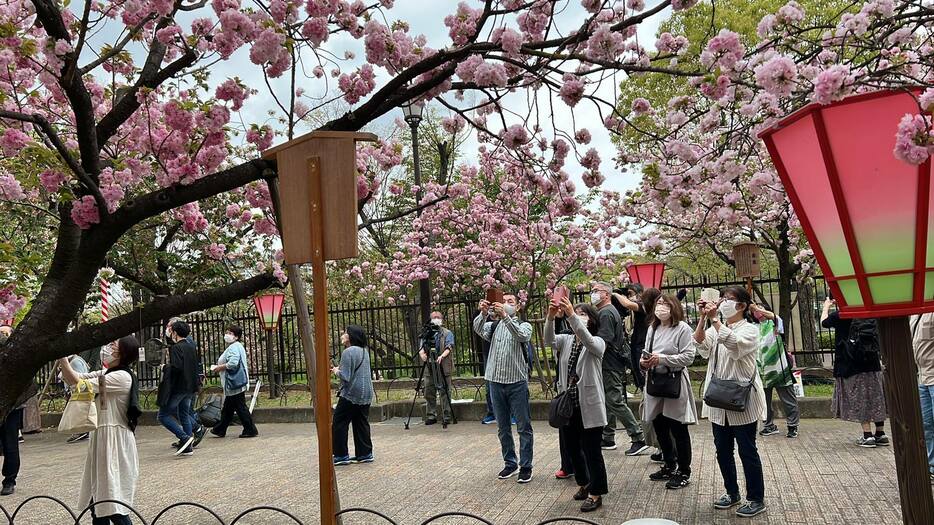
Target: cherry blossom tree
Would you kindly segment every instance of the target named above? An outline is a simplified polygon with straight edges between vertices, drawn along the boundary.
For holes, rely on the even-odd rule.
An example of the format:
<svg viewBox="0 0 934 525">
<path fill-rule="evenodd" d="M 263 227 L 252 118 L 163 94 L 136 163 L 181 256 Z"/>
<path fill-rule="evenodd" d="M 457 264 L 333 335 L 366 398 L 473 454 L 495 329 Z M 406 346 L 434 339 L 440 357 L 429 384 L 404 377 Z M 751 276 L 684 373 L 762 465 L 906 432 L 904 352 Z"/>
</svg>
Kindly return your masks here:
<svg viewBox="0 0 934 525">
<path fill-rule="evenodd" d="M 586 99 L 612 113 L 615 99 L 598 94 L 602 86 L 615 85 L 617 74 L 671 69 L 657 65 L 633 37 L 639 24 L 665 10 L 691 8 L 693 0 L 660 1 L 647 9 L 642 1 L 489 0 L 460 4 L 443 20 L 449 40 L 433 43 L 393 15 L 394 1 L 295 0 L 211 0 L 111 0 L 62 3 L 52 0 L 9 0 L 0 5 L 0 147 L 6 157 L 33 167 L 33 173 L 0 172 L 0 195 L 17 205 L 42 207 L 55 217 L 53 254 L 38 290 L 30 298 L 30 308 L 0 351 L 0 416 L 5 415 L 13 400 L 39 368 L 48 360 L 112 340 L 165 317 L 240 299 L 282 281 L 283 275 L 271 253 L 256 267 L 245 264 L 229 268 L 225 282 L 162 290 L 132 311 L 98 324 L 70 328 L 105 263 L 126 263 L 148 241 L 136 246 L 130 238 L 149 228 L 152 243 L 167 243 L 165 261 L 200 250 L 203 258 L 233 265 L 247 240 L 235 245 L 246 229 L 262 243 L 276 235 L 267 182 L 276 179 L 275 164 L 255 157 L 282 133 L 288 139 L 301 129 L 357 131 L 404 104 L 431 100 L 458 114 L 491 147 L 517 152 L 544 177 L 556 177 L 570 153 L 585 166 L 588 181 L 603 178 L 598 152 L 577 151 L 588 139 L 580 130 L 554 125 L 552 100 L 572 108 Z M 26 291 L 1 282 L 0 306 L 7 315 L 22 308 Z M 317 110 L 339 100 L 351 106 L 348 111 L 323 123 L 309 124 Z M 364 62 L 350 49 L 339 55 L 327 42 L 338 37 L 356 42 Z M 120 269 L 126 281 L 149 279 L 150 268 Z M 216 79 L 211 72 L 233 63 L 237 74 Z M 522 111 L 511 100 L 524 94 L 529 102 Z M 275 107 L 268 119 L 257 109 L 270 102 Z M 524 145 L 544 146 L 533 155 Z M 562 145 L 548 153 L 549 144 Z"/>
</svg>

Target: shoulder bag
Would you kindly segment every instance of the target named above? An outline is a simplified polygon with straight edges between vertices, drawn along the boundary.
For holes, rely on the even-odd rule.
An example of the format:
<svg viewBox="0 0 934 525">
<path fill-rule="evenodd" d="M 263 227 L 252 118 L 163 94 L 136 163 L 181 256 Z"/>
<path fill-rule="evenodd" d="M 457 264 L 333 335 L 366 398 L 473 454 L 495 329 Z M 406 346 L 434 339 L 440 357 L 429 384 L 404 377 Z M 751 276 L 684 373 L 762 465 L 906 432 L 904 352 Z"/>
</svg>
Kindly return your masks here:
<svg viewBox="0 0 934 525">
<path fill-rule="evenodd" d="M 682 383 L 681 379 L 683 370 L 671 370 L 669 366 L 664 366 L 665 372 L 657 372 L 654 366 L 647 375 L 646 392 L 650 395 L 663 398 L 676 399 L 680 398 Z M 651 353 L 654 345 L 655 330 L 653 330 L 652 335 L 650 339 L 648 352 Z M 680 349 L 680 333 L 676 344 L 676 348 Z"/>
<path fill-rule="evenodd" d="M 82 378 L 75 386 L 71 397 L 66 406 L 61 418 L 58 429 L 59 433 L 72 434 L 77 434 L 95 431 L 98 427 L 98 413 L 95 401 L 95 396 L 90 381 Z M 106 389 L 104 375 L 99 376 L 99 392 L 102 410 L 105 409 L 106 398 L 105 393 Z"/>
<path fill-rule="evenodd" d="M 573 401 L 567 394 L 567 389 L 554 397 L 551 401 L 549 409 L 549 425 L 554 428 L 562 428 L 569 424 L 573 414 Z"/>
<path fill-rule="evenodd" d="M 745 411 L 749 396 L 755 378 L 756 370 L 753 371 L 753 376 L 747 381 L 730 380 L 719 378 L 716 374 L 716 362 L 719 352 L 719 338 L 714 350 L 714 354 L 711 363 L 712 368 L 711 375 L 703 400 L 710 407 L 737 412 Z"/>
<path fill-rule="evenodd" d="M 237 368 L 233 370 L 227 370 L 225 373 L 225 390 L 232 391 L 240 390 L 247 387 L 248 381 L 247 375 L 244 366 L 244 362 L 246 358 L 245 351 L 240 352 L 240 359 Z"/>
</svg>

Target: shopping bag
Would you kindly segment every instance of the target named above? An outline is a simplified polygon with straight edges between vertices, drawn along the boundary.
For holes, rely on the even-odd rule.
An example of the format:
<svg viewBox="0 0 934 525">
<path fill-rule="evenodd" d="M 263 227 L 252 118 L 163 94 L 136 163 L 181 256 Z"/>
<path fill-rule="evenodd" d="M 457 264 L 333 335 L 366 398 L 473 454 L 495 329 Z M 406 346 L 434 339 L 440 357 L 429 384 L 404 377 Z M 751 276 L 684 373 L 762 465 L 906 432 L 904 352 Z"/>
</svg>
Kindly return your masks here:
<svg viewBox="0 0 934 525">
<path fill-rule="evenodd" d="M 96 430 L 98 425 L 98 416 L 94 393 L 89 380 L 81 379 L 74 387 L 71 397 L 66 406 L 59 424 L 58 431 L 65 434 L 78 434 Z M 103 375 L 100 380 L 103 382 Z"/>
</svg>

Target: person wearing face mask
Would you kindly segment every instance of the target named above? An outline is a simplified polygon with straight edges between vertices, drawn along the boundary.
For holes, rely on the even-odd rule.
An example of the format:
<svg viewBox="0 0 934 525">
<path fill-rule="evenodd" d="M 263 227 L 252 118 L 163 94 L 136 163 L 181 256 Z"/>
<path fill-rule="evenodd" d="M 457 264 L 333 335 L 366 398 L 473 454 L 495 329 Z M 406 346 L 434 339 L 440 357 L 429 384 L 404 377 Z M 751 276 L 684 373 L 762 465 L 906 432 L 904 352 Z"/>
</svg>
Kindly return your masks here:
<svg viewBox="0 0 934 525">
<path fill-rule="evenodd" d="M 517 319 L 517 300 L 514 294 L 505 294 L 503 303 L 490 303 L 485 300 L 480 302 L 480 314 L 473 320 L 473 330 L 483 339 L 491 343 L 485 373 L 497 425 L 502 454 L 505 465 L 498 475 L 498 479 L 507 479 L 518 473 L 518 483 L 528 483 L 532 480 L 533 436 L 529 399 L 527 354 L 525 344 L 531 340 L 533 326 Z M 520 444 L 519 462 L 517 462 L 510 421 L 515 417 Z M 499 321 L 494 328 L 490 318 L 494 315 Z"/>
<path fill-rule="evenodd" d="M 212 371 L 219 373 L 224 392 L 224 400 L 220 420 L 210 431 L 212 435 L 221 438 L 225 437 L 229 426 L 232 421 L 234 413 L 239 417 L 243 429 L 239 438 L 252 438 L 258 436 L 258 432 L 246 403 L 245 394 L 249 389 L 248 363 L 245 348 L 240 341 L 242 337 L 242 328 L 234 324 L 227 327 L 224 337 L 224 341 L 228 346 L 219 358 L 217 364 L 212 367 Z"/>
<path fill-rule="evenodd" d="M 352 463 L 370 463 L 374 461 L 373 448 L 368 418 L 370 405 L 374 396 L 367 338 L 363 328 L 356 325 L 348 325 L 339 340 L 345 348 L 341 354 L 339 367 L 332 367 L 332 373 L 339 377 L 338 403 L 333 413 L 332 426 L 334 465 L 346 465 Z M 348 447 L 348 429 L 352 424 L 355 456 L 350 457 Z"/>
<path fill-rule="evenodd" d="M 591 304 L 579 304 L 574 308 L 566 296 L 560 303 L 552 301 L 549 307 L 544 329 L 545 344 L 552 346 L 558 358 L 558 392 L 566 392 L 573 404 L 573 411 L 569 425 L 559 428 L 559 440 L 561 447 L 567 451 L 579 489 L 573 498 L 582 502 L 581 512 L 593 512 L 602 506 L 602 496 L 608 493 L 607 473 L 601 447 L 603 428 L 606 422 L 602 367 L 605 343 L 597 334 L 599 329 L 599 315 Z M 574 334 L 555 334 L 555 319 L 559 311 L 563 313 Z"/>
<path fill-rule="evenodd" d="M 751 517 L 766 511 L 764 478 L 761 460 L 756 445 L 757 423 L 766 413 L 765 396 L 758 371 L 757 358 L 759 343 L 759 330 L 750 320 L 751 297 L 744 287 L 731 285 L 721 291 L 722 298 L 718 303 L 700 301 L 698 305 L 701 315 L 694 333 L 694 340 L 697 351 L 708 360 L 706 388 L 709 388 L 713 375 L 720 379 L 752 384 L 743 411 L 732 411 L 703 405 L 702 416 L 709 417 L 712 425 L 718 465 L 727 492 L 714 502 L 714 508 L 724 510 L 741 504 L 734 449 L 738 447 L 746 482 L 747 502 L 735 512 L 739 517 Z M 705 331 L 706 320 L 711 321 L 711 327 Z"/>
<path fill-rule="evenodd" d="M 797 438 L 800 413 L 796 396 L 794 392 L 794 379 L 791 361 L 784 347 L 780 332 L 780 318 L 772 312 L 757 304 L 751 304 L 751 311 L 760 328 L 759 364 L 766 397 L 767 416 L 760 435 L 767 436 L 778 434 L 780 429 L 774 424 L 774 411 L 772 407 L 773 391 L 777 391 L 778 396 L 784 407 L 787 426 L 786 438 Z"/>
<path fill-rule="evenodd" d="M 626 402 L 624 394 L 626 369 L 631 366 L 631 356 L 622 321 L 619 313 L 612 303 L 611 285 L 603 282 L 594 282 L 591 289 L 591 304 L 598 310 L 600 331 L 598 335 L 607 343 L 602 368 L 608 423 L 604 429 L 601 447 L 605 450 L 613 450 L 617 448 L 615 437 L 617 419 L 621 420 L 631 440 L 631 447 L 624 453 L 628 456 L 636 456 L 649 449 L 641 426 Z"/>
<path fill-rule="evenodd" d="M 198 388 L 198 359 L 196 347 L 186 339 L 191 332 L 187 323 L 180 321 L 175 321 L 167 332 L 174 342 L 169 351 L 169 363 L 163 366 L 163 380 L 160 384 L 158 397 L 159 409 L 157 416 L 158 421 L 178 438 L 176 456 L 193 456 L 193 444 L 196 440 L 192 423 L 192 404 Z"/>
<path fill-rule="evenodd" d="M 83 476 L 79 502 L 80 507 L 84 508 L 96 502 L 105 502 L 94 505 L 92 512 L 92 525 L 127 525 L 131 523 L 129 508 L 111 501 L 118 501 L 129 505 L 133 505 L 139 471 L 139 467 L 135 431 L 141 411 L 139 407 L 139 383 L 131 367 L 139 360 L 139 344 L 135 337 L 127 336 L 119 340 L 103 357 L 108 370 L 81 374 L 76 373 L 67 359 L 60 359 L 59 363 L 65 383 L 73 387 L 81 379 L 88 380 L 93 392 L 100 394 L 100 381 L 104 382 L 104 393 L 96 398 L 98 418 L 98 427 L 91 434 Z"/>
<path fill-rule="evenodd" d="M 452 419 L 452 409 L 449 397 L 452 385 L 451 378 L 454 371 L 453 354 L 455 341 L 453 332 L 443 327 L 443 317 L 440 311 L 433 311 L 430 315 L 430 321 L 437 329 L 434 334 L 434 340 L 429 343 L 433 345 L 436 354 L 435 363 L 431 363 L 430 370 L 437 370 L 440 376 L 436 379 L 426 373 L 425 382 L 426 413 L 425 425 L 432 425 L 437 423 L 437 399 L 439 388 L 435 381 L 444 381 L 444 386 L 440 388 L 443 424 L 447 425 Z M 423 345 L 419 351 L 419 355 L 423 363 L 428 361 L 429 357 Z"/>
<path fill-rule="evenodd" d="M 191 424 L 195 439 L 194 443 L 192 444 L 193 448 L 198 446 L 202 440 L 207 430 L 201 423 L 193 404 L 191 412 Z M 198 387 L 196 393 L 201 390 L 204 383 L 205 376 L 204 371 L 204 365 L 199 348 L 191 332 L 185 339 L 196 349 L 197 361 Z M 171 326 L 176 322 L 185 320 L 179 317 L 173 317 L 167 323 L 165 329 L 165 335 L 167 344 L 171 347 L 174 343 L 171 337 Z"/>
<path fill-rule="evenodd" d="M 666 489 L 682 489 L 690 483 L 692 456 L 691 442 L 688 426 L 697 423 L 696 407 L 687 367 L 694 361 L 695 351 L 691 328 L 684 320 L 684 312 L 680 302 L 673 295 L 665 294 L 659 298 L 649 319 L 650 325 L 647 336 L 647 345 L 640 359 L 640 367 L 647 371 L 647 385 L 643 410 L 643 420 L 652 422 L 659 445 L 662 451 L 664 464 L 659 471 L 648 476 L 652 481 L 666 481 Z M 671 377 L 673 373 L 678 384 L 662 392 L 656 391 L 653 387 L 656 377 Z"/>
</svg>

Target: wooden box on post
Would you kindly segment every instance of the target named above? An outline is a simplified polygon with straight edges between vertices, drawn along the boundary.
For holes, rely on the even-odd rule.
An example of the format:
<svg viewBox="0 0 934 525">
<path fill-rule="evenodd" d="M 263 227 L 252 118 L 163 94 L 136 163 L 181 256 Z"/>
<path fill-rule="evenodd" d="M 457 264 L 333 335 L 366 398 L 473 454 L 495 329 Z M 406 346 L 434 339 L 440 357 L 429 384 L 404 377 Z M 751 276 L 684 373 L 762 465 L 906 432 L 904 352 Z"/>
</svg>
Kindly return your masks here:
<svg viewBox="0 0 934 525">
<path fill-rule="evenodd" d="M 761 276 L 761 254 L 758 244 L 750 242 L 736 244 L 732 250 L 732 256 L 734 260 L 737 277 L 744 278 L 755 278 Z"/>
<path fill-rule="evenodd" d="M 372 133 L 315 131 L 265 151 L 262 158 L 277 161 L 281 201 L 282 241 L 286 264 L 299 264 L 312 262 L 313 252 L 310 218 L 311 212 L 313 186 L 308 167 L 309 158 L 318 157 L 320 164 L 320 186 L 323 217 L 323 247 L 325 260 L 335 260 L 358 256 L 355 143 L 359 141 L 376 141 L 377 137 Z"/>
</svg>

